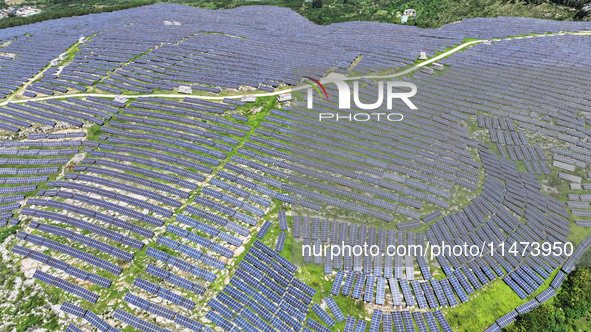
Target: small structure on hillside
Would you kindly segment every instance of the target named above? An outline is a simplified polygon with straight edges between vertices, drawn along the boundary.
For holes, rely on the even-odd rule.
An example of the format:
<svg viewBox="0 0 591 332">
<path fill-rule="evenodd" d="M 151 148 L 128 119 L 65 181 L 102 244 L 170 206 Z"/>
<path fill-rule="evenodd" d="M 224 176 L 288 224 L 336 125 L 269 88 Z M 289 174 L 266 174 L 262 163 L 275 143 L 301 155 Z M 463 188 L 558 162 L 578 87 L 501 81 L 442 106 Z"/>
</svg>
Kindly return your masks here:
<svg viewBox="0 0 591 332">
<path fill-rule="evenodd" d="M 191 86 L 184 85 L 180 85 L 178 88 L 178 93 L 188 94 L 192 94 L 193 92 Z"/>
<path fill-rule="evenodd" d="M 27 5 L 24 6 L 15 10 L 14 15 L 22 17 L 26 17 L 40 13 L 41 11 L 40 9 L 31 7 Z"/>
<path fill-rule="evenodd" d="M 433 74 L 434 73 L 434 69 L 431 67 L 426 67 L 426 66 L 422 68 L 421 71 L 422 72 L 430 74 Z"/>
<path fill-rule="evenodd" d="M 427 58 L 426 52 L 422 51 L 421 51 L 419 56 L 419 60 L 426 60 Z"/>
<path fill-rule="evenodd" d="M 416 17 L 416 10 L 414 9 L 406 9 L 405 11 L 404 9 L 403 15 L 409 17 L 407 18 L 412 18 Z"/>
<path fill-rule="evenodd" d="M 289 93 L 285 93 L 278 95 L 277 99 L 279 103 L 280 102 L 286 102 L 291 100 L 292 98 L 291 94 Z"/>
<path fill-rule="evenodd" d="M 443 65 L 439 63 L 434 63 L 430 66 L 434 69 L 440 71 L 444 69 L 444 65 Z"/>
<path fill-rule="evenodd" d="M 252 95 L 243 95 L 241 99 L 241 101 L 249 103 L 254 103 L 256 101 L 256 97 Z"/>
<path fill-rule="evenodd" d="M 120 103 L 126 103 L 128 100 L 125 96 L 121 95 L 119 95 L 114 97 L 114 101 Z"/>
</svg>

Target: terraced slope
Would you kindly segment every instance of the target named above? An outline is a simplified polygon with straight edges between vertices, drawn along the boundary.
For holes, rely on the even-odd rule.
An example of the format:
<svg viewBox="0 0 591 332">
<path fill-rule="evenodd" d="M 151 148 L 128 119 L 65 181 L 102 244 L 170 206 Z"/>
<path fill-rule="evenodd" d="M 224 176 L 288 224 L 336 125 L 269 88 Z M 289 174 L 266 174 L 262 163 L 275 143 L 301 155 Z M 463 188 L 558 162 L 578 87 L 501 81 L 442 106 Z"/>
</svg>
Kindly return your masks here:
<svg viewBox="0 0 591 332">
<path fill-rule="evenodd" d="M 589 74 L 588 24 L 511 18 L 467 20 L 435 31 L 363 22 L 319 27 L 284 9 L 256 7 L 214 12 L 171 4 L 153 6 L 4 30 L 2 56 L 0 126 L 3 130 L 0 204 L 5 288 L 17 290 L 4 293 L 3 328 L 21 330 L 34 327 L 56 330 L 146 331 L 219 330 L 364 330 L 367 324 L 372 331 L 411 328 L 434 331 L 499 329 L 553 296 L 589 245 L 589 112 L 591 104 L 584 83 Z M 403 102 L 395 102 L 392 111 L 381 105 L 376 112 L 403 114 L 402 122 L 317 120 L 320 112 L 344 117 L 364 111 L 358 107 L 338 109 L 336 86 L 326 83 L 326 95 L 307 94 L 307 77 L 325 82 L 329 74 L 343 74 L 346 80 L 359 81 L 360 100 L 368 105 L 378 98 L 380 82 L 394 78 L 416 84 L 419 93 L 411 98 L 419 110 L 409 110 Z M 426 256 L 413 254 L 382 255 L 390 245 L 428 245 L 475 245 L 483 254 Z M 301 253 L 303 246 L 338 244 L 377 246 L 379 255 L 358 256 L 342 253 L 331 258 Z M 413 67 L 421 50 L 431 57 L 460 43 L 432 74 L 431 61 Z M 528 248 L 543 242 L 556 243 L 573 253 L 538 255 Z M 278 102 L 277 94 L 291 90 L 294 101 Z M 47 62 L 67 50 L 55 67 Z M 314 96 L 314 108 L 306 107 L 309 97 Z M 465 38 L 486 39 L 463 44 Z M 162 22 L 162 9 L 170 24 Z"/>
</svg>

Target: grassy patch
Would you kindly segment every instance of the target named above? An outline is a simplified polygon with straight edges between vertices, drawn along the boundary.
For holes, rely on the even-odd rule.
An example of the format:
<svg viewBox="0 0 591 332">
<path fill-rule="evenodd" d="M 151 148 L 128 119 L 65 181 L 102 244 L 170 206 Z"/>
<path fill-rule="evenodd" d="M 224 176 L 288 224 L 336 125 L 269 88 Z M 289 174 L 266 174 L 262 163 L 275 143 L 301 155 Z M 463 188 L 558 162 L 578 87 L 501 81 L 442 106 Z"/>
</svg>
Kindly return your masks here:
<svg viewBox="0 0 591 332">
<path fill-rule="evenodd" d="M 530 296 L 522 301 L 512 289 L 501 279 L 497 279 L 481 289 L 470 295 L 470 300 L 455 307 L 442 310 L 451 326 L 454 330 L 463 331 L 482 331 L 495 323 L 496 319 L 510 312 L 520 305 L 532 299 L 544 290 L 548 288 L 550 283 L 556 274 L 555 270 L 540 288 Z"/>
</svg>

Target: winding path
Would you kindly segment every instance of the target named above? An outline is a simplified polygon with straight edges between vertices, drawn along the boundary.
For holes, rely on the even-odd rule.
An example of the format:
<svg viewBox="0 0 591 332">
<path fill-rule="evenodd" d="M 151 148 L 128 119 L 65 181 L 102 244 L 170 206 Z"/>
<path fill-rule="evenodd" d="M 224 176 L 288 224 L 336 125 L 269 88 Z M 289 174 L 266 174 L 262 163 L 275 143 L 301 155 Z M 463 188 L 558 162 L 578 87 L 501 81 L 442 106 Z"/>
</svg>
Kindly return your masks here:
<svg viewBox="0 0 591 332">
<path fill-rule="evenodd" d="M 387 75 L 370 75 L 351 77 L 333 73 L 330 80 L 325 78 L 321 79 L 321 83 L 331 83 L 337 76 L 339 80 L 347 81 L 360 80 L 361 78 L 372 79 L 388 79 L 403 76 L 442 59 L 472 45 L 483 43 L 489 40 L 484 39 L 480 39 L 463 43 L 443 53 L 396 73 Z M 126 98 L 150 97 L 171 98 L 183 98 L 187 97 L 208 100 L 222 100 L 225 98 L 237 99 L 242 97 L 244 93 L 234 95 L 220 96 L 205 96 L 182 94 L 124 94 Z M 39 97 L 12 101 L 8 100 L 0 103 L 0 106 L 4 106 L 9 103 L 24 103 L 28 101 L 39 101 L 69 97 L 94 97 L 113 98 L 121 95 L 117 94 L 85 93 L 77 93 L 75 94 L 70 94 L 53 96 Z M 280 94 L 292 92 L 310 88 L 307 86 L 303 85 L 265 93 L 250 93 L 248 94 L 257 97 L 262 97 L 275 96 Z M 567 34 L 563 32 L 558 33 L 517 37 L 513 37 L 493 39 L 492 41 L 497 41 L 515 39 L 521 39 L 552 36 L 559 36 Z M 576 35 L 591 36 L 591 31 L 581 31 L 574 33 L 568 33 Z"/>
</svg>

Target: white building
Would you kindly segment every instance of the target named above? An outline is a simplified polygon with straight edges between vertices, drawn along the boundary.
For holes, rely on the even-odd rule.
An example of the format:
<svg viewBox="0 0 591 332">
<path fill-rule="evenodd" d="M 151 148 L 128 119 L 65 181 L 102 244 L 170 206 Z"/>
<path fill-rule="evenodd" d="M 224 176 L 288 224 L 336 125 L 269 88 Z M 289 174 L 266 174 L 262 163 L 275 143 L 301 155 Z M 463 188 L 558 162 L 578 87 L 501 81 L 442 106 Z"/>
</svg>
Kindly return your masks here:
<svg viewBox="0 0 591 332">
<path fill-rule="evenodd" d="M 405 11 L 404 9 L 403 15 L 410 17 L 408 18 L 412 18 L 416 17 L 416 10 L 414 9 L 406 9 Z"/>
<path fill-rule="evenodd" d="M 180 85 L 178 89 L 178 93 L 188 94 L 192 94 L 193 92 L 191 87 L 186 85 Z"/>
<path fill-rule="evenodd" d="M 438 70 L 440 71 L 444 69 L 444 66 L 441 64 L 437 63 L 433 63 L 431 66 L 433 69 Z"/>
<path fill-rule="evenodd" d="M 426 52 L 422 51 L 421 53 L 420 51 L 419 60 L 426 60 L 427 58 Z"/>
<path fill-rule="evenodd" d="M 119 95 L 115 97 L 114 100 L 116 102 L 122 103 L 126 103 L 128 100 L 125 96 L 121 95 Z"/>
<path fill-rule="evenodd" d="M 285 93 L 278 95 L 277 99 L 279 103 L 280 102 L 284 102 L 289 101 L 293 98 L 292 97 L 290 93 Z"/>
<path fill-rule="evenodd" d="M 241 99 L 241 101 L 250 103 L 254 103 L 256 101 L 256 97 L 252 95 L 243 95 Z"/>
<path fill-rule="evenodd" d="M 432 74 L 434 73 L 434 69 L 431 67 L 423 67 L 421 70 L 421 72 L 428 73 L 428 74 Z"/>
<path fill-rule="evenodd" d="M 41 10 L 36 8 L 33 8 L 29 6 L 24 6 L 24 7 L 17 9 L 15 13 L 16 16 L 25 17 L 37 14 L 41 12 Z"/>
</svg>

